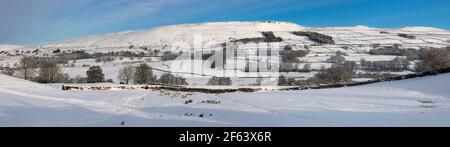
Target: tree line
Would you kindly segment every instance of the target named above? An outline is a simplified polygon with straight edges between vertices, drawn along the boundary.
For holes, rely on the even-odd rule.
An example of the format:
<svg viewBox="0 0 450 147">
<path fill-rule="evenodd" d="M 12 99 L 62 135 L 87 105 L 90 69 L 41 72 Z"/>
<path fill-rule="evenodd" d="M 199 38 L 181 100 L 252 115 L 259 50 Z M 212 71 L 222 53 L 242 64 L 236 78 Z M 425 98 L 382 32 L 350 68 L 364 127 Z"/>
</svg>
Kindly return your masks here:
<svg viewBox="0 0 450 147">
<path fill-rule="evenodd" d="M 312 41 L 322 44 L 335 44 L 335 41 L 334 41 L 332 36 L 327 35 L 315 32 L 305 31 L 296 31 L 291 33 L 298 36 L 305 36 L 309 38 Z"/>
</svg>

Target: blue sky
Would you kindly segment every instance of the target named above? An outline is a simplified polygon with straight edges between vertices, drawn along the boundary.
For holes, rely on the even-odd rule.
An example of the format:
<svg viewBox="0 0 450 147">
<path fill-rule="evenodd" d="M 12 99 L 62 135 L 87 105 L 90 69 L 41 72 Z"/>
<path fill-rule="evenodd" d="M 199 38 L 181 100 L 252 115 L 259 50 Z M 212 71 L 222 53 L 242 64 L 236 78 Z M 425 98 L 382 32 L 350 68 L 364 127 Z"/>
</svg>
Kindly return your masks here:
<svg viewBox="0 0 450 147">
<path fill-rule="evenodd" d="M 0 0 L 0 44 L 19 44 L 26 45 L 43 43 L 51 41 L 77 38 L 89 35 L 98 35 L 113 32 L 142 29 L 173 24 L 227 21 L 249 21 L 264 20 L 287 21 L 310 27 L 331 26 L 343 26 L 366 25 L 372 27 L 378 27 L 389 28 L 407 26 L 427 26 L 450 29 L 450 0 L 444 0 Z"/>
</svg>

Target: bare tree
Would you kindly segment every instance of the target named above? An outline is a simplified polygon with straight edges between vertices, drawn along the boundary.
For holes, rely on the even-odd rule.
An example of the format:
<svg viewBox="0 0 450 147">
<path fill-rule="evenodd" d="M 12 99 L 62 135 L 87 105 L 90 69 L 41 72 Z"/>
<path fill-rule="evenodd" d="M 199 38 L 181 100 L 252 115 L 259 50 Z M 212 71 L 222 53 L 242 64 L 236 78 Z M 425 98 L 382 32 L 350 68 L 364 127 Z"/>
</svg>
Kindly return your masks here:
<svg viewBox="0 0 450 147">
<path fill-rule="evenodd" d="M 131 66 L 127 66 L 119 70 L 119 72 L 118 79 L 124 82 L 126 83 L 124 84 L 129 84 L 129 81 L 132 80 L 135 70 L 135 68 L 134 67 L 130 65 Z"/>
<path fill-rule="evenodd" d="M 53 83 L 64 82 L 65 78 L 65 76 L 60 67 L 56 62 L 55 60 L 50 59 L 40 65 L 40 69 L 38 75 L 37 81 L 41 83 Z"/>
<path fill-rule="evenodd" d="M 20 59 L 18 65 L 18 70 L 20 74 L 21 74 L 24 79 L 28 80 L 32 78 L 36 72 L 34 69 L 36 65 L 36 64 L 33 58 L 25 56 Z"/>
<path fill-rule="evenodd" d="M 345 54 L 339 51 L 338 51 L 334 54 L 336 55 L 331 56 L 328 60 L 327 58 L 327 61 L 332 63 L 343 64 L 345 61 L 346 60 L 344 56 Z"/>
<path fill-rule="evenodd" d="M 417 69 L 419 71 L 436 71 L 442 68 L 446 68 L 450 66 L 450 61 L 449 54 L 448 50 L 444 48 L 440 49 L 436 48 L 429 48 L 427 49 L 423 49 L 422 48 L 420 57 L 421 55 L 422 62 L 418 64 Z"/>
<path fill-rule="evenodd" d="M 153 71 L 152 71 L 151 67 L 144 63 L 138 65 L 135 70 L 133 78 L 134 83 L 139 84 L 146 84 L 157 81 L 156 76 L 153 75 Z"/>
<path fill-rule="evenodd" d="M 351 73 L 355 74 L 357 70 L 357 66 L 356 62 L 352 61 L 345 61 L 343 65 L 344 69 L 346 70 L 347 74 Z"/>
<path fill-rule="evenodd" d="M 338 83 L 349 82 L 353 76 L 355 74 L 351 71 L 347 71 L 348 69 L 342 65 L 340 64 L 332 64 L 334 65 L 330 68 L 320 72 L 321 73 L 316 74 L 315 77 L 320 83 Z"/>
</svg>

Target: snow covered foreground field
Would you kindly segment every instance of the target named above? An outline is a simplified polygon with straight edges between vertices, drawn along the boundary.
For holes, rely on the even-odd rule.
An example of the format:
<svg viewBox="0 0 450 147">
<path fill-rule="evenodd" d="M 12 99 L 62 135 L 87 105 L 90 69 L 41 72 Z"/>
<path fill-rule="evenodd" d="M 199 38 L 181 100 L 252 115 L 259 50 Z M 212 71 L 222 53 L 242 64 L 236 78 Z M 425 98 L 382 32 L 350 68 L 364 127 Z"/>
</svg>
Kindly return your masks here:
<svg viewBox="0 0 450 147">
<path fill-rule="evenodd" d="M 233 93 L 213 95 L 196 93 L 189 94 L 181 93 L 137 90 L 133 91 L 62 91 L 60 85 L 43 85 L 7 76 L 0 74 L 0 126 L 123 126 L 162 126 L 450 126 L 450 74 L 441 75 L 407 80 L 381 83 L 356 87 L 318 90 L 268 92 L 253 93 Z M 219 104 L 201 103 L 207 100 L 213 100 Z M 192 103 L 184 104 L 191 99 Z"/>
</svg>

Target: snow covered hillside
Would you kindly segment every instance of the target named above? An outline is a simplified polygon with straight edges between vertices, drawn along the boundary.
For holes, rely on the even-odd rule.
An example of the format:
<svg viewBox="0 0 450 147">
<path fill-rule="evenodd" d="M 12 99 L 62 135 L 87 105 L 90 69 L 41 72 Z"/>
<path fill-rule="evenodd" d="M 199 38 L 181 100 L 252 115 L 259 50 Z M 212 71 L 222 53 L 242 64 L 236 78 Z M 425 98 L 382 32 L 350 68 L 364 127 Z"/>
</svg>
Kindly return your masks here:
<svg viewBox="0 0 450 147">
<path fill-rule="evenodd" d="M 400 81 L 380 83 L 356 87 L 315 90 L 247 93 L 208 94 L 194 93 L 181 93 L 165 91 L 61 91 L 61 84 L 43 85 L 0 74 L 0 126 L 123 126 L 150 126 L 450 126 L 450 91 L 448 90 L 450 78 L 450 74 L 411 79 Z"/>
<path fill-rule="evenodd" d="M 43 48 L 74 48 L 78 47 L 87 48 L 91 47 L 104 48 L 116 47 L 117 48 L 123 47 L 128 48 L 131 44 L 137 47 L 144 46 L 148 46 L 151 48 L 162 48 L 166 45 L 170 45 L 176 42 L 183 42 L 192 43 L 195 35 L 202 35 L 205 42 L 213 40 L 219 43 L 227 42 L 231 38 L 237 39 L 251 37 L 261 37 L 260 32 L 267 31 L 296 31 L 305 29 L 303 27 L 293 23 L 285 22 L 216 22 L 214 23 L 190 24 L 175 25 L 173 26 L 167 26 L 146 30 L 114 33 L 98 36 L 92 36 L 79 39 L 64 41 L 60 41 L 42 45 Z"/>
<path fill-rule="evenodd" d="M 95 50 L 99 52 L 106 49 L 113 50 L 128 49 L 131 45 L 137 49 L 140 47 L 147 47 L 151 49 L 164 49 L 169 50 L 172 45 L 178 42 L 188 43 L 193 47 L 195 36 L 200 36 L 206 48 L 211 45 L 223 43 L 232 40 L 256 37 L 262 37 L 261 32 L 271 31 L 275 33 L 275 36 L 283 38 L 285 44 L 300 46 L 307 45 L 314 45 L 315 43 L 304 37 L 291 34 L 291 32 L 298 31 L 316 31 L 333 37 L 336 41 L 336 45 L 320 45 L 315 49 L 325 51 L 330 50 L 334 50 L 343 46 L 349 46 L 355 51 L 361 51 L 369 45 L 377 43 L 384 45 L 399 44 L 408 47 L 433 46 L 448 46 L 450 38 L 450 31 L 436 28 L 426 27 L 408 27 L 396 29 L 390 29 L 372 28 L 365 26 L 343 27 L 308 28 L 289 22 L 261 21 L 257 22 L 219 22 L 195 24 L 186 24 L 160 27 L 146 30 L 132 31 L 122 32 L 96 36 L 91 36 L 78 39 L 52 42 L 36 46 L 28 46 L 20 50 L 33 49 L 51 49 L 49 50 L 60 49 L 65 50 L 74 49 Z M 416 39 L 403 38 L 398 36 L 399 33 L 403 33 L 415 35 Z M 210 44 L 207 42 L 215 42 Z"/>
<path fill-rule="evenodd" d="M 154 69 L 155 74 L 159 76 L 167 72 L 187 78 L 189 85 L 205 85 L 210 77 L 231 77 L 234 86 L 250 86 L 255 84 L 259 78 L 264 77 L 263 83 L 273 86 L 277 82 L 273 80 L 280 75 L 299 80 L 307 80 L 314 76 L 320 71 L 332 67 L 334 61 L 328 60 L 335 54 L 340 52 L 345 60 L 353 63 L 358 67 L 363 67 L 362 60 L 367 61 L 365 69 L 357 69 L 358 76 L 354 76 L 352 80 L 357 81 L 369 80 L 376 77 L 370 74 L 383 74 L 402 75 L 414 73 L 419 61 L 419 49 L 426 48 L 443 48 L 449 50 L 450 42 L 450 31 L 436 28 L 424 27 L 385 28 L 372 28 L 365 26 L 310 28 L 287 22 L 263 21 L 256 22 L 221 22 L 167 26 L 144 30 L 123 32 L 48 43 L 34 46 L 0 48 L 0 69 L 18 69 L 18 61 L 24 56 L 47 58 L 53 57 L 58 58 L 58 63 L 71 78 L 84 77 L 88 68 L 92 66 L 100 66 L 103 70 L 107 79 L 111 79 L 116 83 L 123 82 L 118 79 L 119 69 L 128 65 L 136 66 L 142 63 L 147 64 Z M 216 67 L 216 61 L 210 58 L 193 61 L 187 58 L 163 60 L 165 54 L 172 49 L 177 49 L 186 53 L 193 52 L 207 53 L 237 49 L 235 57 L 229 56 L 225 59 L 226 65 Z M 262 56 L 259 50 L 269 50 L 279 52 L 288 49 L 307 53 L 301 56 L 293 57 L 294 63 L 285 64 L 286 71 L 279 70 L 275 72 L 271 70 L 256 72 L 246 70 L 251 66 L 265 64 L 271 67 L 281 67 L 280 56 Z M 332 43 L 324 43 L 303 35 L 295 35 L 297 31 L 304 32 L 312 32 L 331 38 Z M 397 65 L 398 61 L 403 66 L 385 70 L 383 65 Z M 224 47 L 223 45 L 229 43 L 233 45 Z M 11 74 L 20 77 L 17 72 Z M 228 76 L 222 73 L 234 73 Z M 201 42 L 200 47 L 194 44 Z M 270 32 L 270 40 L 266 35 Z"/>
</svg>

